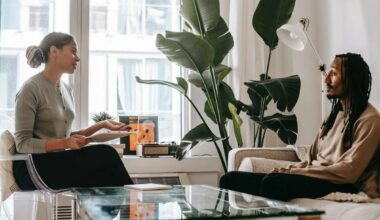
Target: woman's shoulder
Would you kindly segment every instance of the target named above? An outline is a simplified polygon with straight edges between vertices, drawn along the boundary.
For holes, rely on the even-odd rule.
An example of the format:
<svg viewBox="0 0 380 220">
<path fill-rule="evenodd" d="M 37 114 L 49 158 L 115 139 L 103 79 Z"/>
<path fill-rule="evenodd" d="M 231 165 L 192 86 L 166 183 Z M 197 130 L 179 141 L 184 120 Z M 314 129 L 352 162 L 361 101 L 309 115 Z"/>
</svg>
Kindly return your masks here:
<svg viewBox="0 0 380 220">
<path fill-rule="evenodd" d="M 33 93 L 37 92 L 40 86 L 41 74 L 42 73 L 37 73 L 39 74 L 34 75 L 24 82 L 17 94 L 18 95 L 25 93 Z"/>
</svg>

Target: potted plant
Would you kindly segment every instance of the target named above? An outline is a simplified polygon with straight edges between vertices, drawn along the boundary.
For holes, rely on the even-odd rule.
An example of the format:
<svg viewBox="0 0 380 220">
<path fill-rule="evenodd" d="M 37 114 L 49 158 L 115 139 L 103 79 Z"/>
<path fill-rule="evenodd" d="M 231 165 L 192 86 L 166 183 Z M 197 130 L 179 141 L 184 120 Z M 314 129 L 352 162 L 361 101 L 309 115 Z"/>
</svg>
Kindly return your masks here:
<svg viewBox="0 0 380 220">
<path fill-rule="evenodd" d="M 285 115 L 280 112 L 268 117 L 264 114 L 269 103 L 273 100 L 280 111 L 291 110 L 294 106 L 298 98 L 300 83 L 298 76 L 294 76 L 275 79 L 271 79 L 268 73 L 271 53 L 278 43 L 278 39 L 275 32 L 277 28 L 288 21 L 294 8 L 295 0 L 261 0 L 253 18 L 253 25 L 270 49 L 266 73 L 261 75 L 260 81 L 251 81 L 246 83 L 252 104 L 246 104 L 236 99 L 231 88 L 222 80 L 230 73 L 231 67 L 220 64 L 233 46 L 233 39 L 224 20 L 219 15 L 219 0 L 183 0 L 180 9 L 180 13 L 185 22 L 186 31 L 178 32 L 167 31 L 164 35 L 158 34 L 156 38 L 156 46 L 171 61 L 191 71 L 187 78 L 177 77 L 177 83 L 158 80 L 143 80 L 136 76 L 138 83 L 166 85 L 178 90 L 188 100 L 203 122 L 188 132 L 183 138 L 176 154 L 177 159 L 182 159 L 186 153 L 202 141 L 209 141 L 214 143 L 224 170 L 227 171 L 226 161 L 228 160 L 228 152 L 232 149 L 230 145 L 226 127 L 229 120 L 233 123 L 235 136 L 239 147 L 243 146 L 240 128 L 242 121 L 238 114 L 241 110 L 247 113 L 257 123 L 258 128 L 254 130 L 254 137 L 258 146 L 262 146 L 266 130 L 268 128 L 276 131 L 281 140 L 286 140 L 286 143 L 293 143 L 296 139 L 297 123 L 295 115 Z M 198 107 L 194 103 L 187 94 L 189 83 L 202 90 L 206 96 L 207 100 L 203 108 L 206 115 L 218 126 L 219 134 L 214 134 L 207 123 Z M 217 142 L 221 140 L 222 146 Z"/>
<path fill-rule="evenodd" d="M 98 112 L 100 113 L 96 113 L 92 115 L 92 119 L 95 123 L 98 122 L 106 120 L 110 120 L 108 119 L 112 120 L 113 118 L 109 113 L 105 112 Z"/>
<path fill-rule="evenodd" d="M 237 112 L 236 106 L 238 102 L 235 98 L 232 89 L 222 80 L 230 73 L 231 68 L 221 64 L 223 60 L 234 44 L 232 36 L 225 22 L 220 15 L 218 0 L 182 0 L 180 8 L 180 14 L 184 20 L 186 29 L 180 32 L 176 32 L 166 31 L 165 35 L 158 34 L 156 38 L 156 47 L 171 61 L 190 71 L 187 79 L 181 77 L 177 77 L 177 83 L 157 80 L 143 80 L 136 76 L 138 83 L 153 84 L 159 84 L 169 86 L 179 91 L 187 99 L 198 114 L 202 121 L 202 123 L 190 130 L 182 139 L 176 154 L 177 159 L 182 159 L 186 153 L 199 143 L 205 141 L 213 142 L 223 167 L 224 171 L 227 171 L 226 160 L 227 162 L 228 153 L 232 148 L 230 145 L 226 127 L 229 120 L 233 121 L 235 134 L 239 146 L 242 146 L 242 140 L 240 130 L 240 126 L 242 122 Z M 189 83 L 202 90 L 207 98 L 206 102 L 203 108 L 206 115 L 218 126 L 219 134 L 214 134 L 201 112 L 188 95 L 188 89 Z M 220 146 L 219 140 L 223 144 Z"/>
<path fill-rule="evenodd" d="M 252 104 L 248 105 L 241 102 L 242 111 L 246 112 L 255 123 L 253 134 L 254 138 L 254 147 L 263 147 L 265 136 L 267 129 L 273 130 L 284 143 L 289 144 L 294 144 L 297 139 L 297 118 L 295 114 L 290 113 L 297 102 L 299 95 L 301 85 L 299 76 L 295 75 L 287 77 L 277 78 L 271 78 L 269 75 L 269 69 L 272 52 L 276 47 L 278 43 L 278 39 L 276 31 L 282 25 L 287 23 L 291 16 L 295 5 L 295 0 L 261 0 L 258 5 L 253 16 L 252 23 L 254 29 L 261 37 L 269 49 L 266 71 L 260 75 L 260 80 L 254 80 L 244 83 L 249 87 L 247 91 Z M 277 112 L 271 115 L 265 115 L 268 108 L 268 104 L 272 101 L 276 104 Z"/>
</svg>

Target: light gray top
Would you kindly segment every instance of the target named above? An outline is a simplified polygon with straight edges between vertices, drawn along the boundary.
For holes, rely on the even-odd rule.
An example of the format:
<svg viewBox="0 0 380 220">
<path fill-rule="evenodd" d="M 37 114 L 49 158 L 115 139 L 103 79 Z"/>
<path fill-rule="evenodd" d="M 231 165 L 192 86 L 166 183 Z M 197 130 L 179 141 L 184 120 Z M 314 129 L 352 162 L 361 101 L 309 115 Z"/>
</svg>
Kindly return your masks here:
<svg viewBox="0 0 380 220">
<path fill-rule="evenodd" d="M 72 123 L 74 119 L 74 108 L 73 93 L 71 89 L 68 85 L 61 81 L 58 86 L 49 81 L 41 72 L 27 80 L 17 94 L 16 96 L 15 119 L 15 136 L 16 148 L 19 153 L 42 153 L 46 152 L 45 145 L 48 139 L 62 139 L 70 136 Z"/>
</svg>

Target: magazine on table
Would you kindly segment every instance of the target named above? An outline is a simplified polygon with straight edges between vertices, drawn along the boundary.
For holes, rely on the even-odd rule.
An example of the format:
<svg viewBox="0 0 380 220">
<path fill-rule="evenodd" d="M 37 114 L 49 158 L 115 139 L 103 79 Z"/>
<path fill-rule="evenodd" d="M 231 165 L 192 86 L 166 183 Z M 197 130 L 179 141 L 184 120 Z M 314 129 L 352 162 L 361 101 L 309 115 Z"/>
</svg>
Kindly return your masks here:
<svg viewBox="0 0 380 220">
<path fill-rule="evenodd" d="M 93 135 L 86 137 L 86 139 L 91 139 L 93 143 L 94 142 L 104 142 L 112 140 L 118 138 L 120 138 L 128 136 L 134 133 L 135 132 L 125 131 L 115 131 L 104 128 L 101 129 L 93 134 Z"/>
<path fill-rule="evenodd" d="M 151 183 L 147 183 L 145 184 L 137 184 L 125 185 L 124 187 L 131 189 L 144 191 L 153 190 L 165 190 L 172 189 L 172 187 L 171 185 L 159 184 Z"/>
</svg>

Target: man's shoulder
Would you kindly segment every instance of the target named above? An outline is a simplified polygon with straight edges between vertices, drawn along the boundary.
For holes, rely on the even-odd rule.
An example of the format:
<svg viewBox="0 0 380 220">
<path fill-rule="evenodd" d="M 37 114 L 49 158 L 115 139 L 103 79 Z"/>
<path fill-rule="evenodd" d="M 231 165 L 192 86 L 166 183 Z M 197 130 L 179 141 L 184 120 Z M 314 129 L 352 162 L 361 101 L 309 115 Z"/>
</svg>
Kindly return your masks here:
<svg viewBox="0 0 380 220">
<path fill-rule="evenodd" d="M 379 127 L 380 127 L 380 115 L 377 109 L 370 103 L 369 102 L 367 107 L 361 115 L 357 121 L 357 122 L 368 123 L 374 124 Z"/>
<path fill-rule="evenodd" d="M 362 115 L 364 117 L 376 118 L 380 119 L 380 115 L 378 110 L 370 103 L 368 103 L 367 107 L 364 111 Z"/>
</svg>

